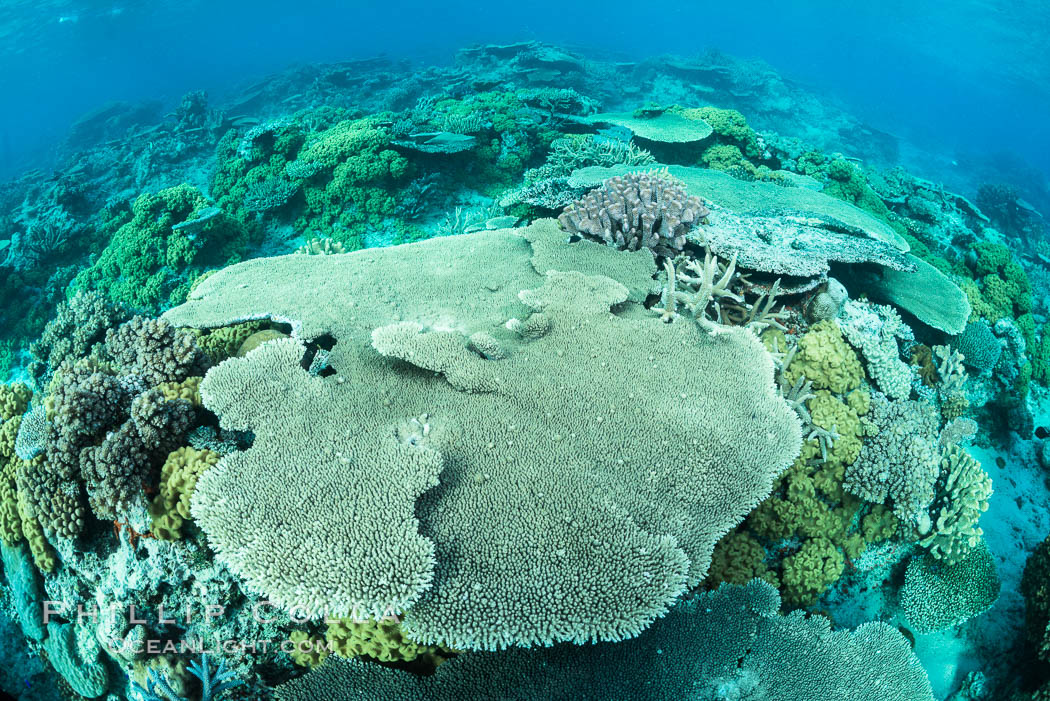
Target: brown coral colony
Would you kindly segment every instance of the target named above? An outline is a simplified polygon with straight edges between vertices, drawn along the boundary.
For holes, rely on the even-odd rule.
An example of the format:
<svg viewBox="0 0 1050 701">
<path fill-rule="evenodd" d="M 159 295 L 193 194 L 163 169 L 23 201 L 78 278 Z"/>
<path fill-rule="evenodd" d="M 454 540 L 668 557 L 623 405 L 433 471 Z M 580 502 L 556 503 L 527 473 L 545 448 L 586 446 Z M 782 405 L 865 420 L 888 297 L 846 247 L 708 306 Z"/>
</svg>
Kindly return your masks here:
<svg viewBox="0 0 1050 701">
<path fill-rule="evenodd" d="M 704 223 L 711 212 L 699 197 L 688 195 L 682 182 L 668 175 L 657 173 L 636 172 L 608 179 L 602 185 L 566 207 L 559 219 L 561 226 L 568 231 L 600 240 L 619 248 L 633 251 L 644 247 L 661 256 L 671 257 L 683 250 L 688 232 L 697 224 Z"/>
</svg>

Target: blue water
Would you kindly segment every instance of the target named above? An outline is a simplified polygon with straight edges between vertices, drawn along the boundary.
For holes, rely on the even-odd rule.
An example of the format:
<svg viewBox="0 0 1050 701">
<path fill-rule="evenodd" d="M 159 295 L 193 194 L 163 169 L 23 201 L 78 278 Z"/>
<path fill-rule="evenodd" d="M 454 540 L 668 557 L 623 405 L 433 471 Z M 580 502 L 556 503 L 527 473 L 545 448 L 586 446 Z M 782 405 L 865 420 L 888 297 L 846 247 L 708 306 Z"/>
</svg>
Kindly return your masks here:
<svg viewBox="0 0 1050 701">
<path fill-rule="evenodd" d="M 713 47 L 736 56 L 762 58 L 783 74 L 844 101 L 857 115 L 877 128 L 952 154 L 959 168 L 978 167 L 986 160 L 1016 159 L 1040 169 L 1041 184 L 1009 167 L 1021 186 L 1046 190 L 1050 167 L 1050 5 L 1036 0 L 1004 2 L 749 1 L 724 3 L 644 2 L 417 3 L 413 2 L 180 2 L 7 2 L 0 11 L 4 40 L 0 55 L 0 155 L 0 174 L 10 174 L 41 161 L 75 118 L 111 100 L 161 99 L 170 104 L 188 90 L 204 88 L 217 97 L 230 87 L 295 63 L 385 55 L 443 62 L 465 44 L 538 39 L 631 60 L 663 53 L 694 54 Z M 928 172 L 925 176 L 951 178 L 951 174 Z"/>
</svg>

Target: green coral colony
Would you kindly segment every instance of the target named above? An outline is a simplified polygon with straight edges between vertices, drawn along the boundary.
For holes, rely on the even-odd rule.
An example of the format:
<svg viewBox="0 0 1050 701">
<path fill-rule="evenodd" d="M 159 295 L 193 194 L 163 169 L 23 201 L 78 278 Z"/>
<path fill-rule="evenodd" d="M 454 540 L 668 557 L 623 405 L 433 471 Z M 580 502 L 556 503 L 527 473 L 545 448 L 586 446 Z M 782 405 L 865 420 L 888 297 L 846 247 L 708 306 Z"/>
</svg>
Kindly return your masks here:
<svg viewBox="0 0 1050 701">
<path fill-rule="evenodd" d="M 280 78 L 243 104 L 266 118 L 210 108 L 202 94 L 190 94 L 142 152 L 144 137 L 86 147 L 81 163 L 117 150 L 141 166 L 98 189 L 123 193 L 96 203 L 90 168 L 26 187 L 27 209 L 0 268 L 3 298 L 23 301 L 5 311 L 0 398 L 0 533 L 10 645 L 24 638 L 18 672 L 58 698 L 351 700 L 356 699 L 877 699 L 990 698 L 972 690 L 1050 660 L 1047 544 L 1038 546 L 1021 575 L 1010 541 L 982 516 L 999 498 L 1001 466 L 981 465 L 1009 440 L 1038 459 L 1034 412 L 1050 378 L 1050 331 L 1036 287 L 1047 282 L 1045 243 L 995 217 L 998 191 L 984 190 L 979 206 L 898 169 L 881 172 L 831 146 L 757 131 L 712 88 L 662 103 L 655 87 L 616 94 L 592 89 L 608 67 L 541 44 L 465 50 L 456 89 L 442 90 L 443 68 L 413 80 L 380 63 L 328 66 L 310 96 L 282 94 Z M 1004 671 L 974 663 L 946 681 L 938 677 L 938 645 L 980 628 L 1007 585 L 1026 597 L 1028 618 L 1004 626 L 1027 652 Z M 337 75 L 381 70 L 391 89 L 376 97 Z M 636 82 L 651 74 L 681 81 L 683 61 L 639 65 Z M 552 87 L 536 66 L 558 66 L 560 87 Z"/>
</svg>

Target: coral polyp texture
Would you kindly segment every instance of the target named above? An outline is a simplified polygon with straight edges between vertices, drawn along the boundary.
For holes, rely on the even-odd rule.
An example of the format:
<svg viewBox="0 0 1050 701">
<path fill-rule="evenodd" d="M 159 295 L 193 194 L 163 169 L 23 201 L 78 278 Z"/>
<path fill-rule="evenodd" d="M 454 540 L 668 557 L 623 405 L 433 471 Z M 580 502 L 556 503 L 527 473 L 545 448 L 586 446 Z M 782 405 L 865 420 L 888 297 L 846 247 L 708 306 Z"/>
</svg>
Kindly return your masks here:
<svg viewBox="0 0 1050 701">
<path fill-rule="evenodd" d="M 630 254 L 590 242 L 566 243 L 552 220 L 535 223 L 525 235 L 502 230 L 344 256 L 288 257 L 238 265 L 203 281 L 189 302 L 164 317 L 179 325 L 209 326 L 265 316 L 291 321 L 299 338 L 272 341 L 212 369 L 200 387 L 205 406 L 218 413 L 223 428 L 253 431 L 252 449 L 226 457 L 198 478 L 191 511 L 222 559 L 254 587 L 285 606 L 374 614 L 405 611 L 402 630 L 415 641 L 463 649 L 490 649 L 567 641 L 619 640 L 636 636 L 706 574 L 714 542 L 768 494 L 773 479 L 798 453 L 801 437 L 797 416 L 775 392 L 772 360 L 754 334 L 739 327 L 711 336 L 694 323 L 664 324 L 628 301 L 633 288 L 648 288 L 654 265 L 640 271 L 619 259 Z M 335 374 L 317 378 L 302 368 L 303 341 L 326 334 L 337 339 L 328 361 Z M 536 272 L 532 246 L 549 253 L 561 246 L 575 270 Z M 495 360 L 472 349 L 469 337 L 482 329 L 498 340 L 507 357 Z M 505 328 L 507 320 L 545 318 L 544 332 L 524 336 Z M 330 280 L 340 280 L 340 296 L 318 294 Z M 384 270 L 378 289 L 372 274 Z"/>
<path fill-rule="evenodd" d="M 567 231 L 602 240 L 611 245 L 633 251 L 643 247 L 665 256 L 682 250 L 688 233 L 695 226 L 701 225 L 710 212 L 699 197 L 689 195 L 680 182 L 670 176 L 657 173 L 637 172 L 611 178 L 579 200 L 569 205 L 559 217 L 559 222 Z"/>
<path fill-rule="evenodd" d="M 451 701 L 470 698 L 524 701 L 535 699 L 577 699 L 584 701 L 631 698 L 646 701 L 721 698 L 765 698 L 783 701 L 811 701 L 815 699 L 929 701 L 934 698 L 925 673 L 901 633 L 885 623 L 867 623 L 853 631 L 831 631 L 828 619 L 818 615 L 807 618 L 800 612 L 779 616 L 780 598 L 775 588 L 757 579 L 743 586 L 726 586 L 675 606 L 667 616 L 634 640 L 577 647 L 562 645 L 547 648 L 474 653 L 444 662 L 432 676 L 420 677 L 377 665 L 335 658 L 301 678 L 276 688 L 277 701 L 347 701 L 364 697 L 380 701 Z"/>
</svg>

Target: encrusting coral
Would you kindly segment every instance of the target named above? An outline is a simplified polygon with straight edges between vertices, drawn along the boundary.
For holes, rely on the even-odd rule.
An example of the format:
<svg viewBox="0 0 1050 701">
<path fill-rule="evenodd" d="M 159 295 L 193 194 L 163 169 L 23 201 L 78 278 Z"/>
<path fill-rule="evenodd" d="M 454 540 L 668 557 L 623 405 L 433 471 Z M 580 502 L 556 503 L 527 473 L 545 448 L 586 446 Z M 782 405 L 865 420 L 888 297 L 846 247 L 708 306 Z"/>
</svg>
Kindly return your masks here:
<svg viewBox="0 0 1050 701">
<path fill-rule="evenodd" d="M 982 538 L 962 559 L 951 563 L 937 560 L 929 556 L 916 556 L 909 561 L 900 595 L 902 607 L 915 630 L 920 633 L 934 632 L 955 626 L 988 610 L 998 599 L 1001 587 L 994 557 Z"/>
</svg>

